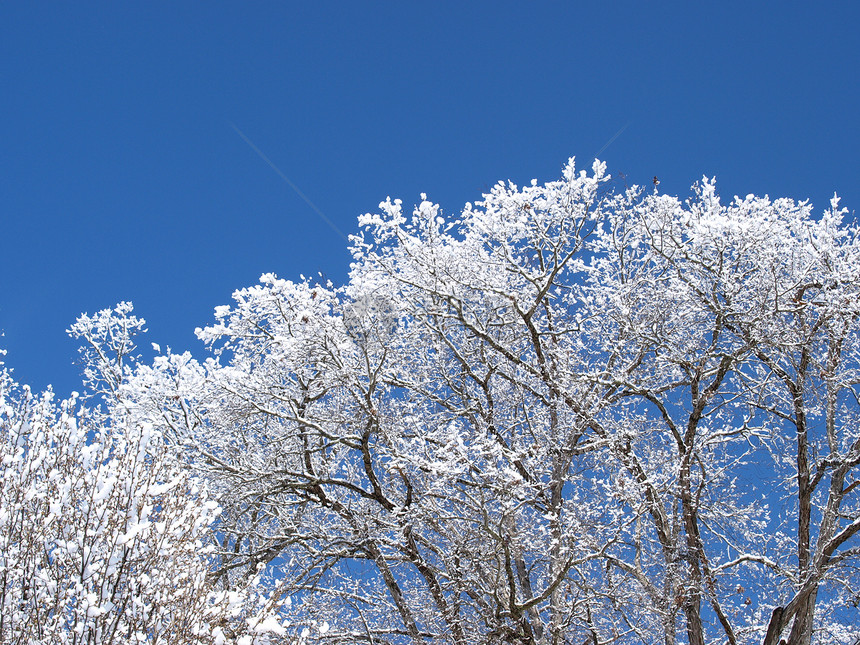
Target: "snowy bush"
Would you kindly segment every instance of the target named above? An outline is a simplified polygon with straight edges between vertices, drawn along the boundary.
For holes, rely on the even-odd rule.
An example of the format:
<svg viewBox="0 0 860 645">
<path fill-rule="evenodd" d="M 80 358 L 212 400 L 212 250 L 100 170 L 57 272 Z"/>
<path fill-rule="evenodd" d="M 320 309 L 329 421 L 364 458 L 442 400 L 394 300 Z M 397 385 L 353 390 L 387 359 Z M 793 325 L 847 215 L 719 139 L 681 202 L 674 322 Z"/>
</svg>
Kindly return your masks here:
<svg viewBox="0 0 860 645">
<path fill-rule="evenodd" d="M 38 395 L 15 384 L 6 370 L 0 372 L 0 622 L 0 640 L 4 643 L 239 643 L 266 642 L 267 635 L 286 632 L 253 577 L 230 588 L 218 588 L 208 576 L 212 545 L 208 535 L 221 509 L 171 455 L 160 435 L 149 426 L 116 424 L 104 414 L 81 407 L 75 395 L 56 404 L 50 391 Z"/>
</svg>

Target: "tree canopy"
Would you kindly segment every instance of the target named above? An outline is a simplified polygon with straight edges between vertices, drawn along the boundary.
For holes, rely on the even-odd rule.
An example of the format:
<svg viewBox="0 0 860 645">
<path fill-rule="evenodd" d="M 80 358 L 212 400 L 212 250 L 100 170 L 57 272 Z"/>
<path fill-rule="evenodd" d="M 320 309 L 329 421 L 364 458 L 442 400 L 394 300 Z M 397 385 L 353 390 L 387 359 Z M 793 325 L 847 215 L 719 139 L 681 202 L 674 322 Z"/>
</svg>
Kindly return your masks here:
<svg viewBox="0 0 860 645">
<path fill-rule="evenodd" d="M 397 199 L 360 218 L 361 232 L 350 239 L 353 262 L 347 285 L 263 275 L 259 285 L 236 291 L 233 305 L 216 307 L 214 322 L 196 333 L 212 350 L 204 361 L 166 349 L 150 362 L 137 361 L 116 331 L 142 328 L 127 306 L 80 318 L 72 331 L 85 341 L 86 380 L 107 402 L 110 436 L 116 427 L 146 429 L 183 470 L 175 490 L 211 495 L 221 510 L 216 520 L 197 521 L 209 531 L 208 583 L 227 590 L 270 570 L 266 599 L 290 598 L 291 629 L 276 621 L 278 637 L 324 643 L 579 644 L 638 643 L 848 643 L 860 636 L 860 538 L 860 360 L 860 237 L 836 199 L 817 217 L 809 203 L 752 196 L 721 201 L 714 180 L 703 178 L 687 201 L 611 180 L 601 162 L 582 172 L 570 160 L 560 181 L 521 187 L 504 182 L 451 218 L 424 197 L 409 215 Z"/>
</svg>

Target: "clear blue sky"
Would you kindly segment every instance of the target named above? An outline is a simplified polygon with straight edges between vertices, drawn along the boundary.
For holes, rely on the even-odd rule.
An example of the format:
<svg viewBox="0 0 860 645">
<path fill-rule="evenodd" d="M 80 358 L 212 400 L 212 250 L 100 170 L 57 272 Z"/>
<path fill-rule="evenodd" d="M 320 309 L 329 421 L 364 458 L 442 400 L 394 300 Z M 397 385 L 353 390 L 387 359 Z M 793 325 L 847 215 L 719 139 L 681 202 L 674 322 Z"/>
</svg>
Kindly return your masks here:
<svg viewBox="0 0 860 645">
<path fill-rule="evenodd" d="M 390 195 L 412 204 L 422 191 L 452 213 L 498 180 L 555 180 L 569 155 L 586 164 L 623 128 L 601 155 L 611 171 L 639 184 L 659 175 L 662 190 L 683 196 L 701 175 L 716 176 L 722 196 L 753 193 L 813 200 L 819 212 L 835 190 L 852 211 L 860 206 L 860 81 L 860 7 L 857 3 L 474 2 L 62 3 L 9 1 L 0 4 L 0 323 L 8 362 L 19 380 L 41 389 L 51 382 L 62 395 L 79 386 L 74 344 L 63 332 L 81 311 L 91 312 L 130 299 L 149 324 L 149 340 L 201 353 L 192 330 L 211 321 L 213 308 L 267 271 L 290 278 L 322 272 L 336 283 L 345 280 L 349 258 L 344 241 L 237 135 L 233 122 L 344 232 L 354 232 L 356 218 Z"/>
</svg>

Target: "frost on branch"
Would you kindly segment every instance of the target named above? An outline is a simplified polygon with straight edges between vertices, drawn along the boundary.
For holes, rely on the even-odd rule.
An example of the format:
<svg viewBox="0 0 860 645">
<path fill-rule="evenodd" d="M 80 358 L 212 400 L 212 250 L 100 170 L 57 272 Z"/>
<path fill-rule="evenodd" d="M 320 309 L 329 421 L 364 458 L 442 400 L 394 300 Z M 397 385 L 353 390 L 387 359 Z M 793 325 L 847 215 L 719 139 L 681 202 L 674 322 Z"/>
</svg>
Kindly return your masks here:
<svg viewBox="0 0 860 645">
<path fill-rule="evenodd" d="M 133 305 L 129 302 L 121 302 L 112 309 L 106 309 L 98 312 L 94 315 L 82 314 L 67 331 L 70 336 L 83 342 L 79 350 L 82 361 L 84 385 L 92 392 L 110 395 L 116 395 L 128 368 L 139 357 L 134 354 L 136 347 L 133 339 L 138 333 L 145 332 L 145 321 L 132 315 Z"/>
</svg>

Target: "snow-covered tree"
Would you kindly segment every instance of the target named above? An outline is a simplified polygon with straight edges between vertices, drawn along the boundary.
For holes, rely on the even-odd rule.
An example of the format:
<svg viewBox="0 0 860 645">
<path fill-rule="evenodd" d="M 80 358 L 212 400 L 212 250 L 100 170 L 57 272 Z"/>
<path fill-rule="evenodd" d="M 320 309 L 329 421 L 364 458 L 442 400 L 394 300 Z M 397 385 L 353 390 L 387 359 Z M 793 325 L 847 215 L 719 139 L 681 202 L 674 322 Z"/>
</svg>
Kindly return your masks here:
<svg viewBox="0 0 860 645">
<path fill-rule="evenodd" d="M 700 182 L 688 202 L 635 187 L 615 192 L 602 163 L 580 172 L 569 162 L 560 181 L 521 187 L 502 183 L 451 219 L 424 197 L 409 217 L 398 199 L 361 218 L 362 233 L 351 240 L 354 261 L 347 286 L 264 275 L 260 285 L 235 292 L 235 304 L 216 308 L 214 324 L 197 332 L 214 350 L 205 362 L 168 351 L 113 383 L 128 423 L 157 430 L 205 481 L 223 508 L 217 531 L 218 579 L 232 580 L 263 565 L 278 570 L 298 621 L 319 626 L 308 637 L 324 643 L 691 643 L 846 643 L 857 637 L 860 551 L 860 401 L 860 240 L 836 202 L 817 219 L 808 204 L 750 196 L 723 204 L 711 179 Z M 133 328 L 125 311 L 113 328 Z"/>
</svg>

